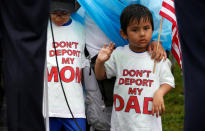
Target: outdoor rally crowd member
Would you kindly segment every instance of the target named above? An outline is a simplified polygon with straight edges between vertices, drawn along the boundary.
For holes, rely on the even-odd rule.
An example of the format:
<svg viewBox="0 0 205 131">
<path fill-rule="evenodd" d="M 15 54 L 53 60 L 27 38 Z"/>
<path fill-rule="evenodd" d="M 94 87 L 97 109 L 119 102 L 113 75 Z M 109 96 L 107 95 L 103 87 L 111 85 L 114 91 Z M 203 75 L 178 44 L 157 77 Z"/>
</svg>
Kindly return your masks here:
<svg viewBox="0 0 205 131">
<path fill-rule="evenodd" d="M 117 1 L 113 0 L 108 2 L 106 1 L 94 0 L 96 1 L 89 0 L 85 1 L 81 0 L 78 0 L 81 5 L 86 11 L 85 21 L 86 39 L 86 47 L 88 51 L 91 58 L 91 67 L 93 67 L 95 63 L 95 60 L 99 51 L 105 43 L 108 44 L 111 40 L 115 42 L 115 47 L 126 45 L 127 41 L 122 38 L 119 33 L 120 29 L 120 11 L 128 5 L 134 3 L 138 3 L 147 6 L 151 11 L 153 15 L 154 19 L 154 25 L 155 29 L 153 33 L 152 42 L 148 48 L 151 53 L 152 49 L 152 57 L 156 59 L 156 60 L 160 59 L 164 56 L 166 59 L 166 56 L 162 46 L 159 46 L 159 52 L 155 53 L 156 51 L 158 34 L 161 17 L 159 15 L 159 11 L 162 5 L 162 0 L 143 1 L 135 0 Z M 87 94 L 86 102 L 88 98 L 87 105 L 87 110 L 86 110 L 89 115 L 87 115 L 87 119 L 89 123 L 94 128 L 100 130 L 110 129 L 110 125 L 107 124 L 107 121 L 110 121 L 112 108 L 113 98 L 113 89 L 115 81 L 115 78 L 107 79 L 102 80 L 97 82 L 94 77 L 94 73 L 91 73 L 91 76 L 86 76 L 85 84 L 91 88 L 93 92 L 91 98 L 89 97 L 91 93 Z M 162 28 L 161 42 L 164 48 L 171 50 L 171 24 L 168 20 L 164 20 Z M 97 97 L 93 94 L 99 94 L 97 88 L 100 88 L 102 93 L 103 99 L 105 103 L 106 108 L 104 110 L 102 102 L 101 97 Z M 98 108 L 101 109 L 101 115 L 96 111 Z M 84 74 L 86 75 L 86 72 L 91 72 L 88 70 L 84 70 Z M 101 104 L 92 104 L 97 102 Z M 95 111 L 96 113 L 92 113 Z"/>
<path fill-rule="evenodd" d="M 76 6 L 75 0 L 52 0 L 51 4 L 50 13 L 51 21 L 49 22 L 47 36 L 47 61 L 48 81 L 48 85 L 49 117 L 49 121 L 50 131 L 59 131 L 63 130 L 68 131 L 79 131 L 77 130 L 86 131 L 86 122 L 84 98 L 83 93 L 83 89 L 81 80 L 82 76 L 82 70 L 85 58 L 84 53 L 85 41 L 85 37 L 84 26 L 80 23 L 71 18 L 71 13 L 75 12 L 77 7 Z M 64 95 L 62 88 L 66 91 Z M 56 52 L 54 51 L 56 47 Z"/>
<path fill-rule="evenodd" d="M 151 59 L 151 57 L 147 51 L 147 47 L 152 37 L 152 33 L 154 29 L 153 22 L 152 14 L 147 8 L 143 6 L 138 4 L 134 4 L 129 6 L 124 9 L 122 13 L 120 18 L 121 26 L 121 30 L 120 32 L 123 38 L 129 40 L 129 44 L 123 47 L 119 47 L 114 50 L 114 44 L 110 43 L 106 48 L 106 45 L 101 49 L 98 55 L 95 66 L 95 70 L 96 78 L 100 80 L 107 78 L 116 77 L 115 85 L 114 90 L 114 102 L 111 120 L 111 131 L 138 131 L 136 130 L 145 131 L 162 131 L 161 119 L 160 115 L 165 111 L 165 108 L 163 96 L 169 92 L 174 85 L 174 78 L 171 72 L 170 67 L 170 62 L 167 58 L 166 62 L 162 60 L 157 64 L 155 73 L 153 72 L 154 60 Z"/>
</svg>

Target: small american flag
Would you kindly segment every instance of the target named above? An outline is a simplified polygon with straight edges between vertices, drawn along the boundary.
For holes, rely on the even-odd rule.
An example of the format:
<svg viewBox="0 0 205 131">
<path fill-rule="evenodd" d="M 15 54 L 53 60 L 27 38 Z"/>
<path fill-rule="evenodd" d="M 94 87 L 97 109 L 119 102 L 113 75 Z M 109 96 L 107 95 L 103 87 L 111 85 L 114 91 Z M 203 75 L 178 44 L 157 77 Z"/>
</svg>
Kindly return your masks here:
<svg viewBox="0 0 205 131">
<path fill-rule="evenodd" d="M 180 44 L 178 34 L 177 26 L 176 17 L 175 13 L 174 0 L 164 0 L 162 4 L 162 7 L 159 14 L 163 17 L 167 19 L 172 22 L 172 46 L 171 51 L 176 60 L 180 66 L 182 70 L 182 56 Z"/>
</svg>

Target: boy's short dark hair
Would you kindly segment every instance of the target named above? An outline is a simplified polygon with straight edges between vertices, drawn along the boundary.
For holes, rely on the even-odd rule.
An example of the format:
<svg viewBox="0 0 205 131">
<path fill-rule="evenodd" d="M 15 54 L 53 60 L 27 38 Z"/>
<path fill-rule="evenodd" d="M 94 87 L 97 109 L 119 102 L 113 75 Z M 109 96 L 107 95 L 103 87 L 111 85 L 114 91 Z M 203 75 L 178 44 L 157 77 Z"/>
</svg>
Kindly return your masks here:
<svg viewBox="0 0 205 131">
<path fill-rule="evenodd" d="M 130 23 L 136 20 L 137 20 L 138 24 L 142 18 L 146 21 L 147 20 L 149 20 L 150 21 L 152 26 L 152 30 L 154 30 L 153 19 L 152 15 L 148 8 L 142 5 L 138 4 L 134 4 L 130 5 L 125 8 L 124 9 L 121 14 L 120 19 L 121 28 L 126 35 L 127 33 L 127 28 Z"/>
</svg>

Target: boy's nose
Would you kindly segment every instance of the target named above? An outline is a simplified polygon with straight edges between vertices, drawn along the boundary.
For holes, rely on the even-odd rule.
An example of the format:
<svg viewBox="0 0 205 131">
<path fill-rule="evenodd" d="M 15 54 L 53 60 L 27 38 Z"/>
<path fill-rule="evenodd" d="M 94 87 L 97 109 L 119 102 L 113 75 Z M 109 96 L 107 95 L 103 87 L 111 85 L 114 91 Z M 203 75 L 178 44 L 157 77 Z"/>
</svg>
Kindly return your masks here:
<svg viewBox="0 0 205 131">
<path fill-rule="evenodd" d="M 145 31 L 143 30 L 141 30 L 140 33 L 141 36 L 144 36 L 145 35 Z"/>
<path fill-rule="evenodd" d="M 62 21 L 63 20 L 59 17 L 57 17 L 54 19 L 58 22 Z"/>
</svg>

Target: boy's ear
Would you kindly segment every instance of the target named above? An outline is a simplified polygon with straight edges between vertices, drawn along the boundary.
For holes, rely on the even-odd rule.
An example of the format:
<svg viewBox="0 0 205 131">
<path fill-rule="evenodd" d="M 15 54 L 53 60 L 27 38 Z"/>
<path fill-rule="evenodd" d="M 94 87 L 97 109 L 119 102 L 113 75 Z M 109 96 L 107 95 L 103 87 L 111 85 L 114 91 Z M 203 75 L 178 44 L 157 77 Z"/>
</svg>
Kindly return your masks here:
<svg viewBox="0 0 205 131">
<path fill-rule="evenodd" d="M 120 34 L 126 41 L 127 39 L 127 35 L 124 33 L 122 29 L 120 30 Z"/>
</svg>

